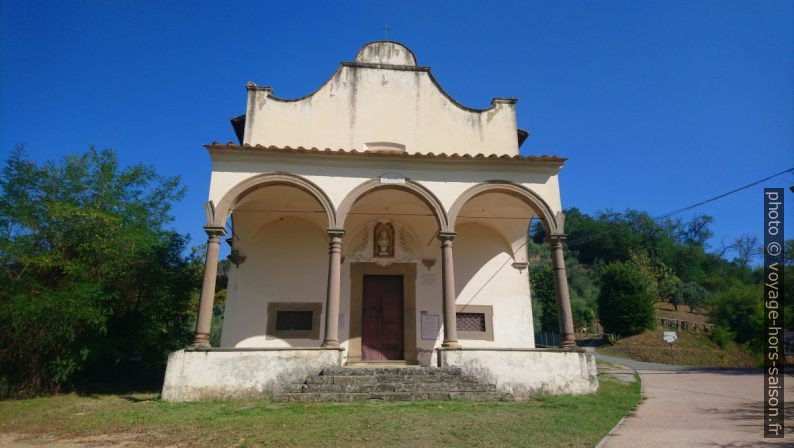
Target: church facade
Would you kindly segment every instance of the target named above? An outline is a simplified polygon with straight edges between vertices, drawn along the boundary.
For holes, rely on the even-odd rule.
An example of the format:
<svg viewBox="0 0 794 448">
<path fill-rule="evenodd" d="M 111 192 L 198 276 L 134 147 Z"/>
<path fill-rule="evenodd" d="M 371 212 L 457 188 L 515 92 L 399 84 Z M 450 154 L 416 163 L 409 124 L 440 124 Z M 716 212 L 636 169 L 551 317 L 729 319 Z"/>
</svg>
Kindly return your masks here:
<svg viewBox="0 0 794 448">
<path fill-rule="evenodd" d="M 515 99 L 494 99 L 488 109 L 472 109 L 458 103 L 443 90 L 427 67 L 418 65 L 414 54 L 400 43 L 380 41 L 365 45 L 351 62 L 344 62 L 317 91 L 298 99 L 278 98 L 272 88 L 248 83 L 246 113 L 231 120 L 239 142 L 206 145 L 213 167 L 208 201 L 205 206 L 208 247 L 195 344 L 170 356 L 162 398 L 175 401 L 278 393 L 287 384 L 327 367 L 403 365 L 412 366 L 458 366 L 518 398 L 539 392 L 584 393 L 597 389 L 594 358 L 576 349 L 563 255 L 565 235 L 558 174 L 566 159 L 554 156 L 520 156 L 519 147 L 528 134 L 516 126 Z M 529 227 L 534 218 L 542 223 L 553 258 L 562 348 L 536 349 L 526 246 Z M 219 248 L 223 238 L 231 245 L 231 266 L 220 347 L 210 347 L 209 341 Z"/>
</svg>

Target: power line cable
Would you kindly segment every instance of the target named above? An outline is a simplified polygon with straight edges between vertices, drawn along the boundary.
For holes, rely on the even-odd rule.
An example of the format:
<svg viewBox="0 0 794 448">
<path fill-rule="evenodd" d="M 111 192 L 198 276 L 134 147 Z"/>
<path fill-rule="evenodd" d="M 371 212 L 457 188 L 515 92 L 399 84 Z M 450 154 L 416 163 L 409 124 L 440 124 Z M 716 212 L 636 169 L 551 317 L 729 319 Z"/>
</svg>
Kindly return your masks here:
<svg viewBox="0 0 794 448">
<path fill-rule="evenodd" d="M 789 172 L 794 173 L 794 168 L 790 168 L 780 172 L 743 186 L 718 195 L 714 197 L 692 204 L 652 218 L 655 222 L 701 206 L 710 203 L 746 189 L 759 184 L 776 177 Z M 604 235 L 610 234 L 620 230 L 621 229 L 612 229 L 598 234 L 590 235 L 567 242 L 567 246 L 570 247 L 597 239 Z"/>
<path fill-rule="evenodd" d="M 723 198 L 761 183 L 786 173 L 794 173 L 794 167 L 788 169 L 759 180 L 738 188 L 729 191 L 697 203 L 686 206 L 651 219 L 655 221 L 669 217 L 695 208 Z M 515 256 L 520 250 L 528 244 L 530 239 L 528 239 L 512 253 L 512 257 L 508 258 L 470 298 L 466 304 L 471 302 L 490 282 Z M 577 239 L 567 243 L 568 247 L 597 239 L 603 236 L 614 232 L 621 229 L 613 229 L 608 231 L 593 235 Z"/>
</svg>

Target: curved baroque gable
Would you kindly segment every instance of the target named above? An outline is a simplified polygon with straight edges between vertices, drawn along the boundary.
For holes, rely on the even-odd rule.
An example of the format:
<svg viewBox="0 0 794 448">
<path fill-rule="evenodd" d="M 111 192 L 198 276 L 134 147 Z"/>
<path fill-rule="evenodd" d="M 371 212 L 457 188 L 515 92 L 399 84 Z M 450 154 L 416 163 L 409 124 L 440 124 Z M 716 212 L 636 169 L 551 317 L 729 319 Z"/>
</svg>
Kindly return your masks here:
<svg viewBox="0 0 794 448">
<path fill-rule="evenodd" d="M 396 42 L 374 42 L 363 46 L 352 62 L 343 62 L 334 74 L 316 91 L 304 97 L 292 100 L 275 97 L 272 88 L 249 84 L 243 143 L 252 145 L 331 148 L 365 150 L 375 141 L 412 153 L 507 154 L 518 155 L 518 145 L 514 99 L 494 99 L 489 109 L 474 109 L 461 105 L 444 92 L 427 67 L 417 66 L 416 58 L 410 49 Z"/>
</svg>

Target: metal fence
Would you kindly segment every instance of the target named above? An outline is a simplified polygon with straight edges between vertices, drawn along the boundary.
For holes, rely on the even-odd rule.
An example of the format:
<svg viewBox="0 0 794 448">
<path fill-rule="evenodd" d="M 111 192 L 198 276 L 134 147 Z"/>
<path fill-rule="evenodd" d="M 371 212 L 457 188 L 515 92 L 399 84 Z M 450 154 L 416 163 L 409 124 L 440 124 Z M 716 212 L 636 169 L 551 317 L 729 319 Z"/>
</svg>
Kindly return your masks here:
<svg viewBox="0 0 794 448">
<path fill-rule="evenodd" d="M 536 332 L 534 336 L 535 336 L 535 347 L 560 347 L 560 334 L 555 332 Z"/>
</svg>

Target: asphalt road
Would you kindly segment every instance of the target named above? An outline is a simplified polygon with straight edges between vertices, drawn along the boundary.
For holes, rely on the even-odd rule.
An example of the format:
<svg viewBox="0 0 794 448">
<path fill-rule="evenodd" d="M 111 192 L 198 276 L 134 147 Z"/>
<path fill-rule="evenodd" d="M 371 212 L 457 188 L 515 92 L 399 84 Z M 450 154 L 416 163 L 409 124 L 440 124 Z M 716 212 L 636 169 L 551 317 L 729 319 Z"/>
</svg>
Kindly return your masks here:
<svg viewBox="0 0 794 448">
<path fill-rule="evenodd" d="M 689 447 L 794 447 L 794 419 L 786 418 L 787 436 L 783 439 L 763 439 L 763 371 L 759 369 L 735 369 L 693 368 L 646 363 L 596 354 L 598 360 L 611 362 L 632 367 L 638 371 L 642 380 L 644 401 L 640 404 L 633 415 L 628 417 L 601 442 L 598 448 Z M 786 375 L 784 388 L 787 405 L 787 416 L 794 414 L 794 375 Z"/>
</svg>

